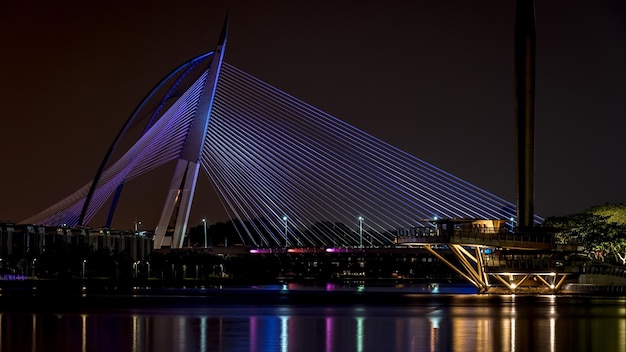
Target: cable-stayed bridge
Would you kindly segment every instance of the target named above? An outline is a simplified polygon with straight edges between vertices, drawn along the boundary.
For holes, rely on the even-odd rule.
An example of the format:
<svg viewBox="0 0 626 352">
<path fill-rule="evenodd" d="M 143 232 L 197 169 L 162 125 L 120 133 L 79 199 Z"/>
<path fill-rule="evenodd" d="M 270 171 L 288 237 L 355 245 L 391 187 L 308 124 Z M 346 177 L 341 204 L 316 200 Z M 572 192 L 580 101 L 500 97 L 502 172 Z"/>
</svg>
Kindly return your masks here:
<svg viewBox="0 0 626 352">
<path fill-rule="evenodd" d="M 154 239 L 154 248 L 182 248 L 188 229 L 189 215 L 196 192 L 196 181 L 201 174 L 207 177 L 231 219 L 242 220 L 238 233 L 242 243 L 250 247 L 326 247 L 341 246 L 345 248 L 417 246 L 426 248 L 482 290 L 489 289 L 488 275 L 492 275 L 511 288 L 526 280 L 531 273 L 552 288 L 561 284 L 565 276 L 556 284 L 553 267 L 542 267 L 542 272 L 507 273 L 506 266 L 496 265 L 486 257 L 483 248 L 548 251 L 556 249 L 553 236 L 515 231 L 515 205 L 381 140 L 282 91 L 223 61 L 226 44 L 226 25 L 216 49 L 186 62 L 167 75 L 144 99 L 129 118 L 112 144 L 94 178 L 66 198 L 21 223 L 86 228 L 98 213 L 108 209 L 106 227 L 110 227 L 124 185 L 168 164 L 175 166 Z M 450 263 L 434 249 L 442 245 L 451 250 L 461 264 Z M 513 254 L 512 261 L 528 261 L 528 257 Z M 345 225 L 358 223 L 357 230 Z M 534 222 L 541 222 L 541 218 L 534 214 Z"/>
<path fill-rule="evenodd" d="M 290 234 L 317 225 L 360 222 L 375 245 L 386 245 L 392 242 L 391 232 L 397 229 L 428 225 L 429 220 L 441 218 L 513 219 L 515 215 L 513 204 L 417 158 L 222 61 L 226 42 L 225 35 L 215 51 L 202 55 L 180 66 L 160 82 L 134 112 L 116 139 L 95 178 L 66 198 L 24 221 L 31 224 L 86 226 L 111 198 L 107 225 L 111 222 L 123 184 L 169 163 L 176 162 L 177 166 L 158 228 L 155 247 L 181 247 L 187 227 L 189 210 L 195 195 L 195 185 L 200 168 L 209 179 L 231 218 L 250 221 L 251 226 L 240 233 L 243 242 L 253 246 L 271 246 L 289 241 Z M 117 160 L 109 160 L 131 128 L 139 125 L 143 129 L 134 142 Z M 297 238 L 298 243 L 309 245 L 328 245 L 334 240 L 309 233 L 307 237 Z M 347 232 L 342 240 L 354 245 L 360 240 L 355 232 Z"/>
</svg>

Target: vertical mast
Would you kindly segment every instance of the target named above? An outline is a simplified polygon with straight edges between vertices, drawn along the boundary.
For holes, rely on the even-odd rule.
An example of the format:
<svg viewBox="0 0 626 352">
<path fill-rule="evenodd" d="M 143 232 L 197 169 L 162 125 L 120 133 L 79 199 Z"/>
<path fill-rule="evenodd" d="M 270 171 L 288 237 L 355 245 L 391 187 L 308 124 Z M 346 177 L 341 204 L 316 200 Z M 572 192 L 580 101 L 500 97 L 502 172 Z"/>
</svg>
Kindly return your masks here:
<svg viewBox="0 0 626 352">
<path fill-rule="evenodd" d="M 517 156 L 516 173 L 517 201 L 517 225 L 521 230 L 533 227 L 534 209 L 534 121 L 535 99 L 535 13 L 534 0 L 517 0 L 516 7 L 515 30 L 515 108 Z"/>
</svg>

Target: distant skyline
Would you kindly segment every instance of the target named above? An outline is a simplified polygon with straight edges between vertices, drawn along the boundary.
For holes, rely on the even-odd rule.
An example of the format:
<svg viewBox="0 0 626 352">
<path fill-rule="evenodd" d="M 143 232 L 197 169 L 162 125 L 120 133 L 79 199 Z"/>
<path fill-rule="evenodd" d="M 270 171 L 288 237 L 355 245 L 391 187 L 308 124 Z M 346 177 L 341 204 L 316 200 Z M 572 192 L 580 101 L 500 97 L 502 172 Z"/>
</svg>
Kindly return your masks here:
<svg viewBox="0 0 626 352">
<path fill-rule="evenodd" d="M 226 61 L 274 86 L 483 189 L 515 203 L 515 155 L 513 93 L 513 33 L 515 1 L 381 1 L 300 3 L 287 1 L 242 1 L 208 2 L 183 0 L 175 3 L 160 1 L 130 4 L 111 2 L 93 5 L 82 2 L 5 1 L 0 4 L 1 73 L 0 151 L 2 195 L 0 220 L 20 221 L 60 200 L 91 179 L 110 144 L 137 104 L 163 76 L 186 60 L 213 49 L 228 9 L 231 15 Z M 535 212 L 544 217 L 579 212 L 596 204 L 626 202 L 626 104 L 626 3 L 620 0 L 536 1 L 537 33 Z M 132 228 L 135 218 L 147 227 L 155 227 L 164 199 L 145 197 L 119 209 L 114 226 Z M 228 220 L 208 182 L 202 178 L 192 212 L 191 225 L 199 224 L 205 215 L 212 222 Z M 132 198 L 151 191 L 151 181 L 146 181 Z M 166 188 L 170 175 L 165 170 L 162 174 Z"/>
</svg>

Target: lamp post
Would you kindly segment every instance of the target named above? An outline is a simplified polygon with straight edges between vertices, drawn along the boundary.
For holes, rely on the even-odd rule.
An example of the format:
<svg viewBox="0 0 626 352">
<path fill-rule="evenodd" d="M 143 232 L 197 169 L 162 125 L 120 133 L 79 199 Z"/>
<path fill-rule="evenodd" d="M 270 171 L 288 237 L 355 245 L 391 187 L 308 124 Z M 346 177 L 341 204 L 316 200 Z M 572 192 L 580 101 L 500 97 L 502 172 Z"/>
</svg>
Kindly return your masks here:
<svg viewBox="0 0 626 352">
<path fill-rule="evenodd" d="M 363 248 L 363 222 L 364 218 L 363 216 L 359 216 L 358 218 L 359 222 L 359 247 L 362 248 Z"/>
<path fill-rule="evenodd" d="M 207 246 L 207 229 L 206 218 L 203 218 L 202 220 L 204 228 L 204 247 L 206 250 Z"/>
<path fill-rule="evenodd" d="M 138 226 L 143 222 L 136 220 L 134 222 L 134 228 L 135 234 L 138 234 Z"/>
<path fill-rule="evenodd" d="M 285 227 L 285 233 L 284 231 L 285 241 L 285 248 L 287 248 L 288 244 L 288 216 L 284 214 L 283 219 Z"/>
</svg>

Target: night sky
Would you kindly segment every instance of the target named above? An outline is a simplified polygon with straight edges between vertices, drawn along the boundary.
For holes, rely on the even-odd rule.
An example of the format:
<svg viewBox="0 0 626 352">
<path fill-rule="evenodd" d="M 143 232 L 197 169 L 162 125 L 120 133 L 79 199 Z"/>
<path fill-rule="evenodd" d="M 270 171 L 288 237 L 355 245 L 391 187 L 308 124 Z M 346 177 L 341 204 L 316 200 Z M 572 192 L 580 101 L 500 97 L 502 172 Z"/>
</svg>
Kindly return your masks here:
<svg viewBox="0 0 626 352">
<path fill-rule="evenodd" d="M 514 0 L 490 1 L 415 0 L 407 1 L 147 1 L 130 5 L 122 1 L 54 1 L 0 0 L 0 139 L 1 183 L 0 220 L 20 221 L 58 201 L 92 179 L 108 147 L 134 108 L 161 78 L 183 62 L 214 48 L 225 16 L 230 7 L 230 27 L 225 61 L 418 157 L 515 203 L 515 167 L 513 58 Z M 537 0 L 536 154 L 535 211 L 542 216 L 565 215 L 608 202 L 626 202 L 626 3 L 622 0 Z M 142 183 L 144 197 L 139 190 L 127 196 L 133 201 L 120 209 L 114 227 L 129 228 L 137 217 L 149 228 L 156 225 L 169 181 L 167 172 L 162 186 L 152 187 L 148 181 Z M 227 220 L 206 180 L 196 194 L 191 223 L 207 215 L 211 222 Z"/>
</svg>

